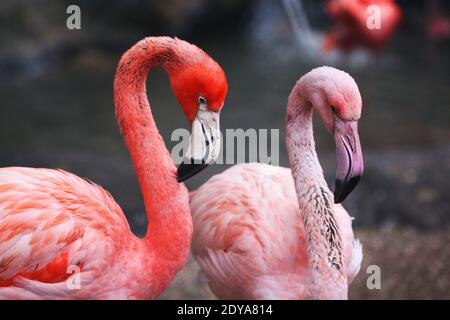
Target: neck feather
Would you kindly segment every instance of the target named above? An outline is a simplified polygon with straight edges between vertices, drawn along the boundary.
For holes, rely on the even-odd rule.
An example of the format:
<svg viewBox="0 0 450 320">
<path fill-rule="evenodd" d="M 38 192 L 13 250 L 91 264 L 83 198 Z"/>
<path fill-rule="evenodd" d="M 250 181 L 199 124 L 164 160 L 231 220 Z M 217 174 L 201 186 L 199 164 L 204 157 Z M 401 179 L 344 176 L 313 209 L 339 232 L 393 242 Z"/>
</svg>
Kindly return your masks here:
<svg viewBox="0 0 450 320">
<path fill-rule="evenodd" d="M 188 192 L 184 185 L 176 182 L 176 170 L 169 153 L 155 123 L 146 94 L 146 81 L 148 73 L 153 67 L 161 67 L 169 73 L 176 68 L 182 62 L 182 58 L 175 54 L 173 48 L 177 40 L 169 38 L 147 38 L 139 42 L 124 54 L 118 66 L 114 83 L 114 95 L 116 116 L 130 153 L 133 164 L 137 174 L 144 200 L 148 221 L 147 233 L 144 239 L 155 254 L 168 260 L 181 259 L 187 254 L 192 234 L 192 223 L 190 213 Z"/>
<path fill-rule="evenodd" d="M 311 282 L 310 293 L 313 297 L 323 296 L 324 286 L 332 284 L 341 283 L 343 288 L 347 288 L 343 257 L 343 248 L 341 234 L 335 217 L 334 200 L 325 180 L 317 155 L 313 135 L 313 107 L 301 94 L 298 84 L 289 97 L 286 124 L 286 143 L 288 151 L 290 165 L 294 179 L 301 214 L 307 239 L 308 262 L 309 278 Z"/>
</svg>

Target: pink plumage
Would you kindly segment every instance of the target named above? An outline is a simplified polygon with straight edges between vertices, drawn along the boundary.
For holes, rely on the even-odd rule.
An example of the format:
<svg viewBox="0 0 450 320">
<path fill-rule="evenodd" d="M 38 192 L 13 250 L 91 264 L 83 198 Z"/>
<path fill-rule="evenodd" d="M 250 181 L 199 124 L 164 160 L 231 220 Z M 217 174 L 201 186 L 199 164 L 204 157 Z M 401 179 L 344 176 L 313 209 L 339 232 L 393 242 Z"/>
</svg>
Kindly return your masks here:
<svg viewBox="0 0 450 320">
<path fill-rule="evenodd" d="M 290 169 L 263 164 L 252 163 L 237 165 L 215 176 L 197 190 L 191 201 L 194 225 L 194 237 L 192 248 L 197 260 L 208 279 L 212 291 L 219 297 L 229 299 L 296 299 L 306 294 L 307 259 L 305 233 L 300 217 L 296 194 Z M 354 239 L 350 216 L 339 203 L 335 208 L 336 218 L 343 234 L 345 259 L 350 283 L 358 272 L 362 258 L 362 248 L 358 240 Z"/>
<path fill-rule="evenodd" d="M 291 169 L 256 163 L 235 165 L 224 172 L 213 177 L 191 195 L 191 209 L 193 217 L 194 231 L 192 250 L 213 292 L 221 299 L 338 299 L 347 298 L 347 288 L 359 271 L 362 258 L 362 245 L 354 238 L 350 216 L 340 204 L 333 204 L 333 197 L 327 186 L 315 152 L 312 130 L 312 108 L 319 113 L 328 130 L 337 137 L 345 131 L 346 137 L 352 137 L 345 146 L 337 144 L 338 165 L 337 178 L 345 171 L 347 175 L 341 180 L 344 185 L 362 173 L 362 159 L 357 132 L 351 131 L 361 112 L 361 98 L 356 84 L 348 74 L 332 68 L 322 67 L 313 70 L 298 81 L 291 94 L 288 105 L 286 142 L 290 159 Z M 337 190 L 336 196 L 341 200 L 346 197 Z M 354 150 L 344 155 L 339 149 L 350 150 Z M 354 186 L 342 188 L 348 193 Z"/>
<path fill-rule="evenodd" d="M 144 199 L 149 226 L 143 240 L 133 235 L 121 209 L 106 191 L 93 183 L 61 170 L 10 167 L 0 169 L 0 299 L 151 299 L 160 295 L 184 264 L 188 256 L 192 233 L 192 221 L 189 206 L 189 196 L 185 185 L 177 181 L 177 171 L 158 131 L 148 103 L 145 86 L 147 74 L 151 68 L 162 67 L 169 75 L 174 92 L 189 119 L 197 114 L 197 103 L 199 95 L 204 94 L 211 102 L 212 113 L 218 114 L 226 94 L 226 81 L 223 71 L 215 61 L 199 48 L 179 39 L 166 37 L 149 37 L 140 41 L 124 54 L 118 66 L 114 84 L 115 111 L 138 177 Z M 180 94 L 184 86 L 190 95 L 186 97 Z"/>
<path fill-rule="evenodd" d="M 60 170 L 23 168 L 0 168 L 0 297 L 5 298 L 61 298 L 65 295 L 79 297 L 97 296 L 106 298 L 112 296 L 108 291 L 107 282 L 113 277 L 125 284 L 126 276 L 122 274 L 121 279 L 116 274 L 121 267 L 110 263 L 117 259 L 121 260 L 121 255 L 131 258 L 136 253 L 132 243 L 138 244 L 139 240 L 133 236 L 120 208 L 106 191 L 98 186 L 74 175 Z M 82 289 L 70 291 L 65 281 L 71 274 L 66 271 L 70 265 L 82 267 Z M 120 293 L 115 291 L 114 295 L 124 297 L 131 293 L 123 286 Z M 103 288 L 98 283 L 104 283 Z"/>
</svg>

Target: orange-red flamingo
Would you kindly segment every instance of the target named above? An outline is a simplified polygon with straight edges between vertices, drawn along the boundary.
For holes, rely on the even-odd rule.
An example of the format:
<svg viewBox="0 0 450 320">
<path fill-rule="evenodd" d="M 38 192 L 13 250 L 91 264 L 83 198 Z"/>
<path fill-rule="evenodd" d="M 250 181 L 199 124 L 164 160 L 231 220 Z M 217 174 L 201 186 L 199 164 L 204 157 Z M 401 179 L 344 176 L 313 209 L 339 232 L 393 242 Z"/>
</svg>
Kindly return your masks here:
<svg viewBox="0 0 450 320">
<path fill-rule="evenodd" d="M 345 52 L 349 52 L 359 46 L 367 48 L 377 54 L 383 49 L 392 36 L 401 19 L 401 10 L 394 0 L 329 0 L 326 6 L 326 12 L 335 20 L 331 30 L 325 36 L 323 46 L 324 50 L 328 51 L 334 48 L 337 48 Z M 379 8 L 380 18 L 380 28 L 369 28 L 367 24 L 371 12 L 367 12 L 370 5 L 375 5 Z"/>
<path fill-rule="evenodd" d="M 151 112 L 146 93 L 146 80 L 149 70 L 155 67 L 161 67 L 168 73 L 173 91 L 189 121 L 196 127 L 201 126 L 206 134 L 194 127 L 191 139 L 195 145 L 188 150 L 198 149 L 208 144 L 212 150 L 219 147 L 220 139 L 216 139 L 219 131 L 219 112 L 223 105 L 227 90 L 225 74 L 219 65 L 201 49 L 184 41 L 167 37 L 149 37 L 140 41 L 124 54 L 118 66 L 114 83 L 114 97 L 116 116 L 136 170 L 142 191 L 149 223 L 145 237 L 140 239 L 133 235 L 121 209 L 108 193 L 98 185 L 61 170 L 12 167 L 0 169 L 0 298 L 19 299 L 92 299 L 151 299 L 161 294 L 177 272 L 184 264 L 188 255 L 192 232 L 192 221 L 189 206 L 189 195 L 185 185 L 177 181 L 177 171 L 159 133 Z M 189 164 L 183 164 L 178 171 L 178 180 L 182 180 L 193 174 Z M 192 168 L 197 172 L 203 165 L 193 163 Z M 198 160 L 195 153 L 191 152 L 188 156 Z M 80 282 L 75 284 L 75 275 Z M 210 156 L 207 161 L 215 160 Z"/>
<path fill-rule="evenodd" d="M 212 291 L 220 298 L 231 299 L 347 299 L 348 286 L 359 271 L 362 258 L 362 246 L 354 237 L 351 225 L 351 218 L 342 206 L 336 203 L 343 201 L 356 185 L 363 170 L 363 161 L 357 126 L 361 111 L 361 98 L 357 85 L 351 76 L 344 72 L 330 67 L 322 67 L 313 70 L 302 77 L 297 83 L 289 96 L 286 121 L 286 141 L 291 169 L 255 163 L 236 165 L 211 179 L 190 195 L 194 226 L 193 251 Z M 336 188 L 334 196 L 328 188 L 315 149 L 312 126 L 313 110 L 318 112 L 325 126 L 335 139 L 337 157 Z"/>
<path fill-rule="evenodd" d="M 440 11 L 440 5 L 439 1 L 435 0 L 427 0 L 427 12 L 426 31 L 428 38 L 434 42 L 438 42 L 442 40 L 450 39 L 450 18 L 443 15 Z"/>
</svg>

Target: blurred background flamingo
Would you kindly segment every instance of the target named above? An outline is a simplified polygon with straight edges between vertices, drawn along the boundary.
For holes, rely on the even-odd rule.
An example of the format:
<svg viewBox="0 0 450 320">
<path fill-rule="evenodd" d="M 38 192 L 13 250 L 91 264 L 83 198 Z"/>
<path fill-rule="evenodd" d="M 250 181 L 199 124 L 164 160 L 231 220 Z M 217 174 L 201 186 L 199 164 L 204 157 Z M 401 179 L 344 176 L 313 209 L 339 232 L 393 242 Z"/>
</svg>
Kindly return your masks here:
<svg viewBox="0 0 450 320">
<path fill-rule="evenodd" d="M 130 45 L 149 35 L 176 35 L 200 46 L 218 60 L 227 72 L 230 88 L 227 98 L 227 110 L 221 114 L 221 132 L 236 128 L 257 130 L 279 129 L 279 166 L 289 167 L 288 157 L 284 142 L 284 112 L 280 110 L 299 75 L 321 65 L 330 65 L 347 71 L 356 79 L 364 101 L 364 116 L 361 120 L 359 132 L 364 148 L 365 173 L 359 185 L 345 201 L 344 206 L 355 219 L 352 223 L 355 235 L 364 245 L 364 257 L 360 272 L 349 288 L 349 299 L 449 299 L 450 199 L 447 192 L 450 188 L 450 123 L 450 94 L 448 76 L 450 72 L 450 42 L 443 39 L 432 43 L 426 31 L 429 1 L 395 0 L 401 10 L 402 19 L 391 38 L 379 53 L 374 65 L 374 54 L 364 48 L 345 53 L 340 50 L 321 52 L 323 35 L 333 28 L 334 19 L 326 11 L 327 1 L 303 0 L 299 6 L 299 0 L 195 0 L 77 1 L 82 11 L 82 30 L 68 31 L 63 20 L 67 6 L 75 2 L 68 0 L 20 1 L 1 0 L 0 6 L 0 46 L 0 146 L 0 166 L 57 167 L 91 179 L 110 191 L 126 215 L 132 232 L 143 238 L 147 230 L 146 213 L 137 178 L 111 111 L 111 84 L 119 58 Z M 169 150 L 180 142 L 172 135 L 174 128 L 190 128 L 184 117 L 175 117 L 179 112 L 178 103 L 170 89 L 170 83 L 164 71 L 157 69 L 149 74 L 148 93 L 153 106 L 152 113 Z M 198 265 L 192 256 L 160 298 L 214 299 L 206 283 L 197 282 Z M 335 146 L 320 124 L 314 128 L 314 136 L 325 178 L 330 186 L 334 184 Z M 224 171 L 230 165 L 217 163 L 186 182 L 189 190 L 197 189 L 211 176 Z M 382 286 L 380 290 L 367 288 L 367 269 L 368 265 L 379 265 L 382 271 Z M 450 17 L 450 1 L 439 1 L 439 16 Z M 309 25 L 310 37 L 297 32 L 292 24 Z M 225 136 L 223 145 L 234 142 Z M 433 60 L 429 56 L 431 44 L 434 50 Z M 310 39 L 299 46 L 298 39 Z M 270 131 L 267 150 L 271 150 Z"/>
<path fill-rule="evenodd" d="M 323 47 L 326 52 L 334 48 L 348 52 L 358 47 L 365 47 L 377 54 L 383 49 L 392 36 L 400 21 L 401 17 L 401 13 L 400 9 L 394 0 L 329 0 L 326 6 L 326 12 L 332 17 L 334 22 L 329 32 L 325 35 Z M 380 13 L 379 21 L 380 26 L 372 29 L 368 27 L 368 22 L 370 15 Z M 370 10 L 369 6 L 375 6 L 377 11 Z"/>
<path fill-rule="evenodd" d="M 437 0 L 430 0 L 426 2 L 427 6 L 427 18 L 426 31 L 429 38 L 434 42 L 438 42 L 444 40 L 450 39 L 450 17 L 443 14 L 442 4 Z"/>
</svg>

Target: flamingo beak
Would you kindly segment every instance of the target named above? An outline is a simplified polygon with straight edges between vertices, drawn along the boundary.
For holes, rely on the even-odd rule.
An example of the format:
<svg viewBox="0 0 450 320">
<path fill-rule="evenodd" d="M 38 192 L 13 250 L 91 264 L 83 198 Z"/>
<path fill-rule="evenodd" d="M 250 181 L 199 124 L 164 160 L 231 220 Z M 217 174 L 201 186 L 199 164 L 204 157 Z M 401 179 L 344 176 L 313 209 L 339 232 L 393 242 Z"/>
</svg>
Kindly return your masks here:
<svg viewBox="0 0 450 320">
<path fill-rule="evenodd" d="M 334 199 L 334 203 L 341 203 L 351 193 L 358 183 L 364 171 L 363 157 L 358 132 L 358 123 L 356 120 L 348 121 L 335 117 L 334 135 L 336 146 L 336 154 L 337 162 L 335 186 Z"/>
<path fill-rule="evenodd" d="M 192 131 L 189 145 L 185 154 L 183 161 L 177 169 L 177 178 L 178 182 L 182 182 L 202 171 L 207 165 L 216 161 L 219 155 L 221 146 L 220 125 L 220 114 L 221 113 L 204 109 L 199 109 L 197 116 L 192 123 Z"/>
</svg>

